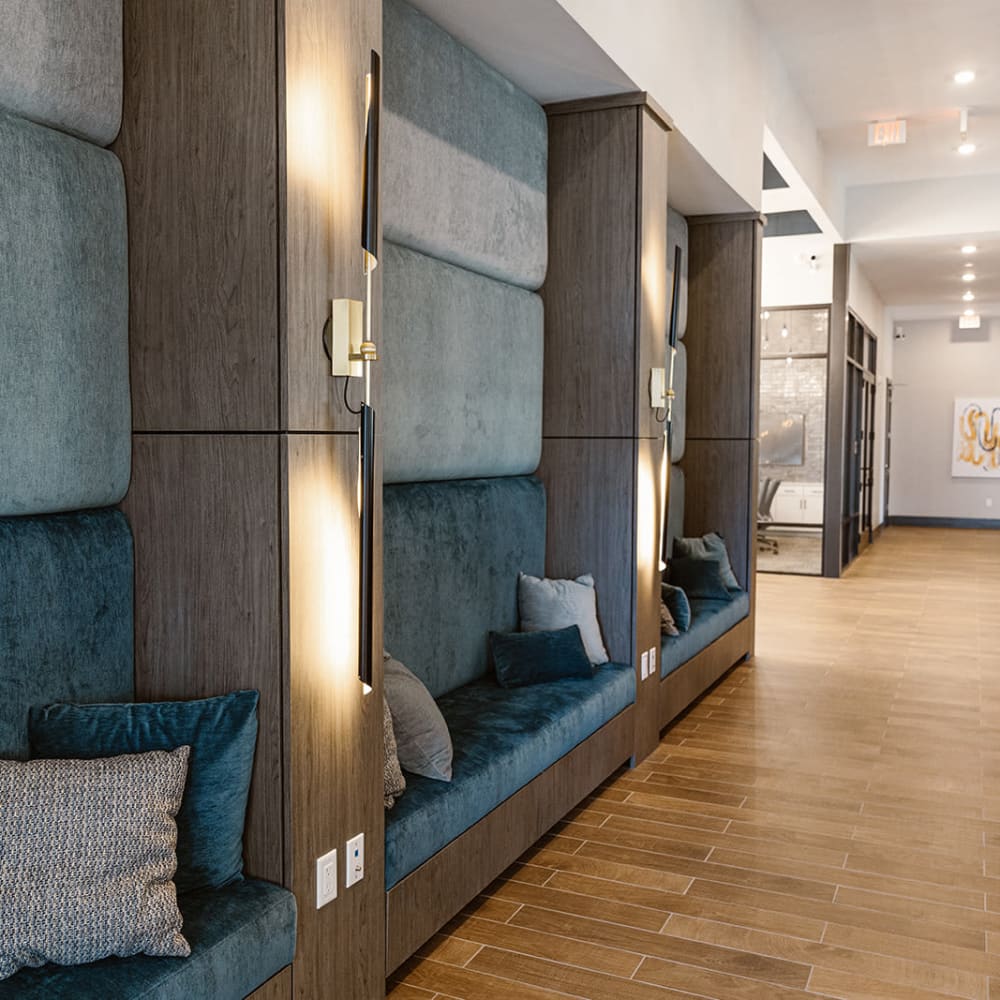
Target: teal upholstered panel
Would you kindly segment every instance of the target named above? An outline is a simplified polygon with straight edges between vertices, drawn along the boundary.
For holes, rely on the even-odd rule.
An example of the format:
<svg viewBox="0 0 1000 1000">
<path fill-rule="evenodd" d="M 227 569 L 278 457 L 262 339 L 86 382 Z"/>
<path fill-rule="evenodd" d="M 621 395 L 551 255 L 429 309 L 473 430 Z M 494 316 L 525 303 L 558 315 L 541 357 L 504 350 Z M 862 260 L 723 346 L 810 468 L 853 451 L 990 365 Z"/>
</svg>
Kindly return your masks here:
<svg viewBox="0 0 1000 1000">
<path fill-rule="evenodd" d="M 384 489 L 384 590 L 386 649 L 413 671 L 436 697 L 488 673 L 487 635 L 490 630 L 508 632 L 518 628 L 517 583 L 519 571 L 544 576 L 546 506 L 544 488 L 537 479 L 527 477 L 389 486 Z"/>
<path fill-rule="evenodd" d="M 108 145 L 118 133 L 122 101 L 122 0 L 0 0 L 0 108 L 101 145 Z"/>
<path fill-rule="evenodd" d="M 741 590 L 729 601 L 691 599 L 692 622 L 689 630 L 676 637 L 664 637 L 661 646 L 661 677 L 665 677 L 696 655 L 749 615 L 750 608 L 749 595 Z"/>
<path fill-rule="evenodd" d="M 543 367 L 543 312 L 541 299 L 536 295 L 388 243 L 383 249 L 383 370 L 381 420 L 385 482 L 404 482 L 523 475 L 534 472 L 540 459 Z"/>
<path fill-rule="evenodd" d="M 673 465 L 671 469 L 670 488 L 667 524 L 667 536 L 665 549 L 668 554 L 673 551 L 673 540 L 678 537 L 684 537 L 685 479 L 683 469 L 677 465 Z"/>
<path fill-rule="evenodd" d="M 291 892 L 264 881 L 244 880 L 216 890 L 202 890 L 178 897 L 184 922 L 183 931 L 192 948 L 188 958 L 162 958 L 139 955 L 128 959 L 111 958 L 81 966 L 63 967 L 50 964 L 36 969 L 25 969 L 0 984 L 0 1000 L 153 1000 L 241 1000 L 291 962 L 295 952 L 296 902 Z"/>
<path fill-rule="evenodd" d="M 547 122 L 539 105 L 422 14 L 400 0 L 384 0 L 384 79 L 383 170 L 382 183 L 385 237 L 390 240 L 504 281 L 535 290 L 543 284 L 547 261 Z"/>
<path fill-rule="evenodd" d="M 112 505 L 121 499 L 127 489 L 130 468 L 131 424 L 128 378 L 128 282 L 124 184 L 120 164 L 110 152 L 15 117 L 0 115 L 0 327 L 0 516 L 42 513 Z"/>
<path fill-rule="evenodd" d="M 629 705 L 635 699 L 635 672 L 632 667 L 609 663 L 598 668 L 593 678 L 570 678 L 510 690 L 502 688 L 490 676 L 444 696 L 439 703 L 452 735 L 455 751 L 451 784 L 407 774 L 407 789 L 391 811 L 386 813 L 386 885 L 388 889 Z"/>
<path fill-rule="evenodd" d="M 674 370 L 674 386 L 675 396 L 672 413 L 671 460 L 678 463 L 684 456 L 686 443 L 686 415 L 687 381 L 688 372 L 686 347 L 683 342 L 678 341 Z"/>
<path fill-rule="evenodd" d="M 133 693 L 133 566 L 131 534 L 124 516 L 116 510 L 40 517 L 0 519 L 0 757 L 26 756 L 28 748 L 28 708 L 58 701 L 89 702 L 130 700 Z"/>
<path fill-rule="evenodd" d="M 672 289 L 675 248 L 680 245 L 682 252 L 682 259 L 678 319 L 678 337 L 682 338 L 686 331 L 688 308 L 688 273 L 689 269 L 688 228 L 686 217 L 668 207 L 667 246 L 668 288 Z"/>
</svg>

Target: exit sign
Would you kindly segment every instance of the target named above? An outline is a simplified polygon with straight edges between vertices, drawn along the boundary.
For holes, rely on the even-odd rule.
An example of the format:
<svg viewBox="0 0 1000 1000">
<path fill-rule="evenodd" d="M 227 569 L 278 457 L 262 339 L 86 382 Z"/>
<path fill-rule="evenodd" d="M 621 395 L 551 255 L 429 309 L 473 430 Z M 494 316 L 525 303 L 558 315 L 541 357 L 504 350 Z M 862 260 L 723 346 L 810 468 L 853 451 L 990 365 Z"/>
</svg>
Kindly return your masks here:
<svg viewBox="0 0 1000 1000">
<path fill-rule="evenodd" d="M 868 146 L 884 146 L 906 144 L 907 128 L 906 120 L 899 120 L 871 123 L 868 127 Z"/>
</svg>

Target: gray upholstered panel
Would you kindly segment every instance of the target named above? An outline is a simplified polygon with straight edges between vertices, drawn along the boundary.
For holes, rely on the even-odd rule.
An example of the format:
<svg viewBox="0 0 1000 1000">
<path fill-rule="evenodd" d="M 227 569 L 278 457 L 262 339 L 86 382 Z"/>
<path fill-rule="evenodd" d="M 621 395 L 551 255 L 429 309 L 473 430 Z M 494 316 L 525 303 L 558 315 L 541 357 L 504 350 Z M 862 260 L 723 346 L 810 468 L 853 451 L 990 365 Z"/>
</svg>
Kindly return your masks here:
<svg viewBox="0 0 1000 1000">
<path fill-rule="evenodd" d="M 686 441 L 686 416 L 687 376 L 688 372 L 686 347 L 683 342 L 678 341 L 674 370 L 674 385 L 675 397 L 672 412 L 671 460 L 678 463 L 684 456 Z"/>
<path fill-rule="evenodd" d="M 685 480 L 683 469 L 678 465 L 672 465 L 671 472 L 669 502 L 667 524 L 667 537 L 665 549 L 669 556 L 673 550 L 673 539 L 684 536 Z"/>
<path fill-rule="evenodd" d="M 30 707 L 60 701 L 87 702 L 131 700 L 133 691 L 133 561 L 131 535 L 125 518 L 117 509 L 76 514 L 0 519 L 0 757 L 23 756 L 27 751 L 27 715 Z"/>
<path fill-rule="evenodd" d="M 131 420 L 128 381 L 128 284 L 124 186 L 120 164 L 110 152 L 12 116 L 0 114 L 0 439 L 0 515 L 19 515 L 112 505 L 122 498 L 129 482 Z"/>
<path fill-rule="evenodd" d="M 543 313 L 541 299 L 536 295 L 388 243 L 383 247 L 383 378 L 381 419 L 385 481 L 389 483 L 522 475 L 534 472 L 540 459 L 543 364 Z"/>
<path fill-rule="evenodd" d="M 386 649 L 421 678 L 435 698 L 484 675 L 488 672 L 487 632 L 518 629 L 517 584 L 519 571 L 544 576 L 546 504 L 543 485 L 532 477 L 388 486 L 384 489 L 384 592 Z"/>
<path fill-rule="evenodd" d="M 689 262 L 688 227 L 686 218 L 672 208 L 668 208 L 667 249 L 668 288 L 672 289 L 675 248 L 680 245 L 682 252 L 682 257 L 678 319 L 678 337 L 682 338 L 686 331 L 688 308 L 688 268 Z"/>
<path fill-rule="evenodd" d="M 101 145 L 108 145 L 117 135 L 121 117 L 122 95 L 122 0 L 0 0 L 0 108 Z"/>
<path fill-rule="evenodd" d="M 544 282 L 547 259 L 546 183 L 547 179 L 547 122 L 539 105 L 422 14 L 400 0 L 384 0 L 384 98 L 382 199 L 385 237 L 390 240 L 503 281 L 536 290 Z"/>
</svg>

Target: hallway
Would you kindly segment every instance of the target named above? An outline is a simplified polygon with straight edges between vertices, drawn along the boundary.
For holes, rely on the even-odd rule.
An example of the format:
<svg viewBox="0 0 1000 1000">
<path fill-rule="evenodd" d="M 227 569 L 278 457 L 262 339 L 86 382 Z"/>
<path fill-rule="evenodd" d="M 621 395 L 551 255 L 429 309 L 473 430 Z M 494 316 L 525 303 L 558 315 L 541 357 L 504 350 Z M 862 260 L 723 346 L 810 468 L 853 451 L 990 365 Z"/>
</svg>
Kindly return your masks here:
<svg viewBox="0 0 1000 1000">
<path fill-rule="evenodd" d="M 659 748 L 635 770 L 619 772 L 402 970 L 391 1000 L 542 1000 L 566 995 L 597 1000 L 698 997 L 725 1000 L 779 1000 L 801 996 L 903 1000 L 1000 997 L 1000 649 L 995 636 L 1000 603 L 1000 532 L 890 528 L 840 581 L 774 576 L 759 577 L 757 660 L 739 667 L 666 733 Z"/>
</svg>

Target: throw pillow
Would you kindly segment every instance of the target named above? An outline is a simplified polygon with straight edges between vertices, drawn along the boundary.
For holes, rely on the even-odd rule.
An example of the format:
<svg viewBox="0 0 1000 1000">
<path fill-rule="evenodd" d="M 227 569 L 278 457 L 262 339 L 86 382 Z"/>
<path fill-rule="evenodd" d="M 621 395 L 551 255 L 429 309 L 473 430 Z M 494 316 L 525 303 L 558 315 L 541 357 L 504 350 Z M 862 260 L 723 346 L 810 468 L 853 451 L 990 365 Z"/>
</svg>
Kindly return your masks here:
<svg viewBox="0 0 1000 1000">
<path fill-rule="evenodd" d="M 726 586 L 720 561 L 716 559 L 688 558 L 673 558 L 669 564 L 670 583 L 682 588 L 688 598 L 729 601 L 733 598 L 733 594 Z"/>
<path fill-rule="evenodd" d="M 574 677 L 593 678 L 594 669 L 584 646 L 578 626 L 573 625 L 564 629 L 552 631 L 509 633 L 489 632 L 489 641 L 491 654 L 498 681 L 506 689 Z"/>
<path fill-rule="evenodd" d="M 675 557 L 702 559 L 715 559 L 719 560 L 723 582 L 727 589 L 734 590 L 740 590 L 739 584 L 732 569 L 728 552 L 723 538 L 717 532 L 711 532 L 699 538 L 675 538 L 673 546 L 673 553 Z"/>
<path fill-rule="evenodd" d="M 663 582 L 661 590 L 662 598 L 680 632 L 685 632 L 689 630 L 691 622 L 691 612 L 689 600 L 684 590 L 677 586 L 673 586 L 669 583 Z"/>
<path fill-rule="evenodd" d="M 680 632 L 670 611 L 663 599 L 661 597 L 660 608 L 660 617 L 661 635 L 665 635 L 673 637 L 679 636 Z"/>
<path fill-rule="evenodd" d="M 561 630 L 572 625 L 578 626 L 590 662 L 596 666 L 610 661 L 602 637 L 596 609 L 596 591 L 593 577 L 589 574 L 570 580 L 541 579 L 521 572 L 518 583 L 518 596 L 521 632 Z"/>
<path fill-rule="evenodd" d="M 29 737 L 32 757 L 89 759 L 168 749 L 187 744 L 191 749 L 188 784 L 177 820 L 178 831 L 176 884 L 179 892 L 223 886 L 242 877 L 243 831 L 256 742 L 258 692 L 240 691 L 225 696 L 182 702 L 83 705 L 61 704 L 30 710 Z"/>
<path fill-rule="evenodd" d="M 384 750 L 384 808 L 390 809 L 406 787 L 405 780 L 401 770 L 393 727 L 391 714 L 387 700 L 383 696 L 383 728 Z"/>
<path fill-rule="evenodd" d="M 183 936 L 174 883 L 176 831 L 175 819 L 184 793 L 189 747 L 95 760 L 0 760 L 0 884 L 3 901 L 3 932 L 0 936 L 0 981 L 21 969 L 53 962 L 63 965 L 85 964 L 110 956 L 188 956 L 191 949 Z"/>
<path fill-rule="evenodd" d="M 391 715 L 397 746 L 399 762 L 404 769 L 418 775 L 447 782 L 452 780 L 453 747 L 446 722 L 433 698 L 423 683 L 403 664 L 386 654 L 384 666 L 384 688 Z"/>
</svg>

